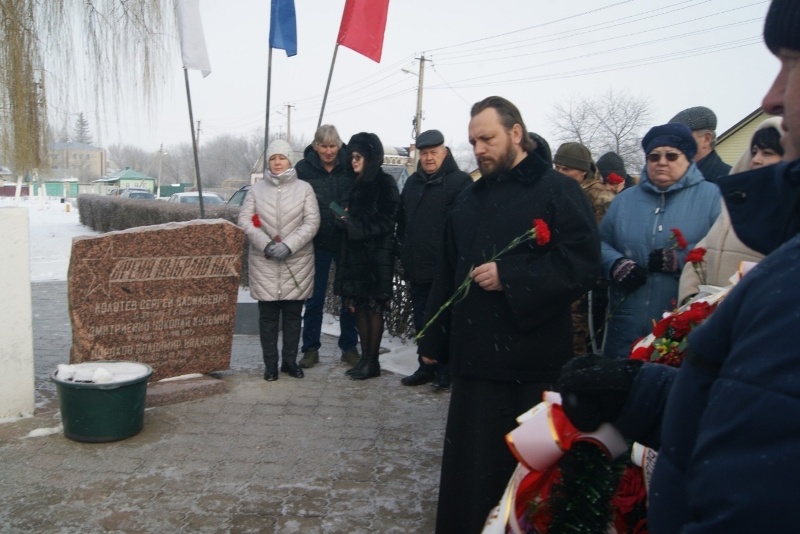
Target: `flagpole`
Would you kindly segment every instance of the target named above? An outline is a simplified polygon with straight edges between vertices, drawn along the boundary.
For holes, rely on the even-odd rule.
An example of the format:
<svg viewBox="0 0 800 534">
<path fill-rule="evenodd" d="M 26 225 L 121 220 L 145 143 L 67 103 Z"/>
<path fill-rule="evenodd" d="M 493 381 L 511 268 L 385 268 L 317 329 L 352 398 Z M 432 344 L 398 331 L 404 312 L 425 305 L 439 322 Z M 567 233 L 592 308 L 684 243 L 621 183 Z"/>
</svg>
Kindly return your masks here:
<svg viewBox="0 0 800 534">
<path fill-rule="evenodd" d="M 199 164 L 198 152 L 196 136 L 195 132 L 192 106 L 188 74 L 188 69 L 184 67 L 185 82 L 186 88 L 188 106 L 190 126 L 192 137 L 194 160 L 197 186 L 199 197 L 200 219 L 205 218 L 203 198 Z"/>
<path fill-rule="evenodd" d="M 339 46 L 339 43 L 337 43 L 334 50 L 333 56 L 329 73 L 324 94 L 322 105 L 317 127 L 318 128 L 321 126 L 325 107 L 333 72 Z"/>
<path fill-rule="evenodd" d="M 265 135 L 263 157 L 262 179 L 266 179 L 267 169 L 268 169 L 267 154 L 270 111 L 271 76 L 272 64 L 272 53 L 273 47 L 269 45 L 268 54 L 268 69 L 267 86 L 266 103 L 265 126 Z"/>
</svg>

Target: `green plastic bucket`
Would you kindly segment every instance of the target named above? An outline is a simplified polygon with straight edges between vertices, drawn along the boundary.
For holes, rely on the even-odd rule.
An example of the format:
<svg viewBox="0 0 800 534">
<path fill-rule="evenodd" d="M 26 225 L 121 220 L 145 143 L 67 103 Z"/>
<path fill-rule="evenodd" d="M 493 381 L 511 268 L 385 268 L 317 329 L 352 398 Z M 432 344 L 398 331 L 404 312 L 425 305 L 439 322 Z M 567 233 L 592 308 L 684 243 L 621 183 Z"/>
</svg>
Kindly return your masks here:
<svg viewBox="0 0 800 534">
<path fill-rule="evenodd" d="M 51 374 L 51 379 L 56 385 L 65 437 L 76 441 L 97 443 L 122 440 L 140 432 L 143 426 L 144 413 L 148 380 L 154 370 L 148 365 L 136 362 L 108 361 L 98 361 L 60 367 Z M 88 382 L 93 376 L 99 380 L 106 380 L 101 383 Z"/>
</svg>

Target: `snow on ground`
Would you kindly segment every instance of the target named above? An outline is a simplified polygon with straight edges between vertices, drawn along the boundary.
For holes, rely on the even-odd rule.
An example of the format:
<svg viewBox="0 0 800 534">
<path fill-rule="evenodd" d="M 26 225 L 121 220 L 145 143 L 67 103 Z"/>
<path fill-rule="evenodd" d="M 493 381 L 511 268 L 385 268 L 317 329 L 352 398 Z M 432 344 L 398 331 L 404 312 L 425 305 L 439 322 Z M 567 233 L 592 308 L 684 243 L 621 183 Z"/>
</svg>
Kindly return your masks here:
<svg viewBox="0 0 800 534">
<path fill-rule="evenodd" d="M 23 207 L 28 209 L 30 248 L 31 282 L 66 280 L 71 250 L 72 237 L 84 235 L 96 235 L 100 233 L 80 225 L 78 211 L 73 203 L 60 203 L 60 199 L 49 198 L 45 200 L 22 198 L 17 204 L 13 197 L 0 197 L 0 208 L 13 207 Z"/>
<path fill-rule="evenodd" d="M 75 203 L 68 200 L 62 204 L 59 198 L 21 198 L 18 202 L 12 197 L 0 197 L 0 208 L 11 207 L 23 207 L 28 209 L 30 246 L 31 282 L 66 281 L 73 237 L 101 234 L 80 224 L 78 211 Z M 402 376 L 410 375 L 417 367 L 416 346 L 411 342 L 384 335 L 381 347 L 390 351 L 380 356 L 381 367 Z M 323 321 L 323 332 L 338 337 L 339 333 L 338 319 L 326 314 Z M 253 302 L 247 290 L 239 290 L 239 302 Z"/>
</svg>

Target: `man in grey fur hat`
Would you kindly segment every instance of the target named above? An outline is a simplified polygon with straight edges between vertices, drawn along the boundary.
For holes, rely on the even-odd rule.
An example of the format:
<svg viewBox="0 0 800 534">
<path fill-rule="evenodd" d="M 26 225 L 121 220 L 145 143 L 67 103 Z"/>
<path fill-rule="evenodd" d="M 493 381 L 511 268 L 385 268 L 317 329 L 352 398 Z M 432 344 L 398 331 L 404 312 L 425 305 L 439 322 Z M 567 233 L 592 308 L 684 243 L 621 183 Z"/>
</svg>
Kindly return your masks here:
<svg viewBox="0 0 800 534">
<path fill-rule="evenodd" d="M 691 130 L 698 147 L 694 160 L 706 180 L 714 182 L 719 178 L 730 173 L 731 165 L 726 164 L 715 151 L 717 118 L 712 110 L 702 105 L 685 109 L 673 117 L 669 122 L 684 124 Z"/>
</svg>

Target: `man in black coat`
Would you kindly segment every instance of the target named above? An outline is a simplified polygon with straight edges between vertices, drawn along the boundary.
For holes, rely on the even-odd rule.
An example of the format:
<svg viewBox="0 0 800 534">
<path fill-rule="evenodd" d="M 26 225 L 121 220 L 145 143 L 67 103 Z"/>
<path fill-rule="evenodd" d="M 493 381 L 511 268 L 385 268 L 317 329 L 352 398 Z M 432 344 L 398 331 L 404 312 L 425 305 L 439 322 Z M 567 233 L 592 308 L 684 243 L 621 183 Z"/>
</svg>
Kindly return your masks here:
<svg viewBox="0 0 800 534">
<path fill-rule="evenodd" d="M 497 503 L 517 462 L 504 442 L 504 435 L 517 427 L 516 417 L 540 401 L 543 391 L 553 386 L 561 367 L 572 355 L 571 303 L 593 286 L 600 273 L 600 241 L 592 208 L 577 182 L 555 171 L 534 152 L 534 144 L 515 105 L 496 95 L 473 105 L 468 136 L 483 176 L 460 195 L 446 219 L 445 237 L 428 308 L 428 318 L 432 318 L 460 284 L 471 276 L 472 281 L 466 296 L 445 309 L 419 341 L 418 352 L 426 363 L 450 363 L 452 379 L 451 398 L 445 437 L 437 518 L 437 533 L 479 533 L 489 512 Z M 531 231 L 536 218 L 545 222 L 552 234 L 548 242 L 526 241 L 493 261 L 488 261 L 515 239 Z"/>
<path fill-rule="evenodd" d="M 715 151 L 717 118 L 712 110 L 703 106 L 697 106 L 682 110 L 668 122 L 684 124 L 691 130 L 698 147 L 694 160 L 706 180 L 714 183 L 720 178 L 728 175 L 731 169 L 731 165 L 726 164 Z"/>
<path fill-rule="evenodd" d="M 429 130 L 420 134 L 416 141 L 416 148 L 420 155 L 417 171 L 408 178 L 402 191 L 396 233 L 400 249 L 400 258 L 412 305 L 415 330 L 419 332 L 425 324 L 426 307 L 433 281 L 436 262 L 442 243 L 445 217 L 459 193 L 472 183 L 470 176 L 459 169 L 454 158 L 444 143 L 444 136 L 437 130 Z M 411 375 L 401 379 L 402 385 L 417 386 L 433 381 L 436 389 L 448 389 L 450 385 L 449 369 L 443 364 L 429 365 L 420 360 L 418 369 Z"/>
<path fill-rule="evenodd" d="M 331 125 L 322 125 L 317 129 L 313 143 L 305 149 L 304 158 L 295 167 L 298 177 L 312 185 L 318 201 L 320 214 L 320 229 L 314 238 L 315 260 L 315 274 L 313 295 L 306 301 L 304 310 L 300 367 L 311 368 L 319 361 L 319 353 L 322 321 L 330 268 L 332 261 L 338 269 L 344 233 L 334 225 L 335 215 L 330 207 L 332 201 L 343 204 L 352 182 L 347 173 L 346 151 L 335 127 Z M 342 304 L 340 311 L 340 335 L 338 344 L 342 353 L 341 360 L 351 365 L 355 364 L 359 357 L 357 347 L 359 342 L 354 314 Z"/>
</svg>

